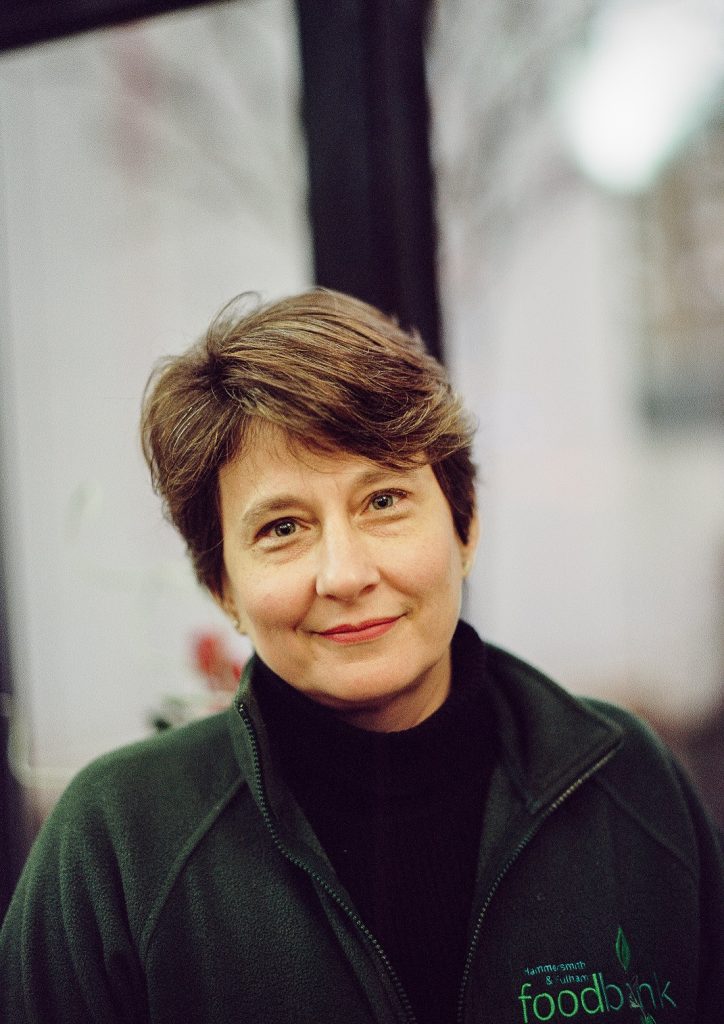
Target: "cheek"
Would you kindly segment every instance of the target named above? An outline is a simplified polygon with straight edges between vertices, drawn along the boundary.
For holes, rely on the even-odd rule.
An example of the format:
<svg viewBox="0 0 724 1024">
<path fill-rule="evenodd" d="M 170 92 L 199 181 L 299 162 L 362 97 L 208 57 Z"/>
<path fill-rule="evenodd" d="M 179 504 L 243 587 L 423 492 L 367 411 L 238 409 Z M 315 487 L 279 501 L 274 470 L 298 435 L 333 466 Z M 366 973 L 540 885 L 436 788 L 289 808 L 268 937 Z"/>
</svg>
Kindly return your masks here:
<svg viewBox="0 0 724 1024">
<path fill-rule="evenodd" d="M 397 563 L 397 571 L 400 582 L 406 581 L 407 588 L 419 591 L 438 591 L 442 587 L 451 587 L 456 589 L 462 582 L 461 556 L 459 546 L 455 538 L 445 532 L 438 536 L 425 538 L 425 544 L 417 544 L 400 553 L 400 557 Z"/>
<path fill-rule="evenodd" d="M 249 579 L 236 592 L 237 607 L 242 621 L 250 635 L 267 633 L 286 628 L 293 624 L 302 616 L 307 603 L 306 596 L 306 588 L 298 581 L 288 578 L 287 574 L 281 572 L 265 574 L 263 579 Z"/>
</svg>

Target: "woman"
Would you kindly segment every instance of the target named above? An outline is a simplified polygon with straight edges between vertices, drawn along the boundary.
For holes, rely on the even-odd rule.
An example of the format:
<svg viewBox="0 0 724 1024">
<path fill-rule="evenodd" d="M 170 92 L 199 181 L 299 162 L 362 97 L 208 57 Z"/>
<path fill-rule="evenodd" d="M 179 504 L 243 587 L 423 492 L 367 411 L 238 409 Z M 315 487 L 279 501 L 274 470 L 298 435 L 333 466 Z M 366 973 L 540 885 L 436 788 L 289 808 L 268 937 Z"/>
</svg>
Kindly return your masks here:
<svg viewBox="0 0 724 1024">
<path fill-rule="evenodd" d="M 316 291 L 242 314 L 228 308 L 197 347 L 159 368 L 145 396 L 143 447 L 167 513 L 184 538 L 198 576 L 256 649 L 231 710 L 106 756 L 82 772 L 67 791 L 36 843 L 5 923 L 0 956 L 0 1008 L 10 1022 L 269 1022 L 283 1024 L 600 1020 L 707 1022 L 722 1018 L 722 856 L 710 825 L 672 758 L 640 724 L 619 709 L 572 698 L 529 666 L 481 641 L 459 618 L 461 589 L 478 541 L 470 424 L 441 370 L 414 337 L 365 304 L 333 292 Z"/>
</svg>

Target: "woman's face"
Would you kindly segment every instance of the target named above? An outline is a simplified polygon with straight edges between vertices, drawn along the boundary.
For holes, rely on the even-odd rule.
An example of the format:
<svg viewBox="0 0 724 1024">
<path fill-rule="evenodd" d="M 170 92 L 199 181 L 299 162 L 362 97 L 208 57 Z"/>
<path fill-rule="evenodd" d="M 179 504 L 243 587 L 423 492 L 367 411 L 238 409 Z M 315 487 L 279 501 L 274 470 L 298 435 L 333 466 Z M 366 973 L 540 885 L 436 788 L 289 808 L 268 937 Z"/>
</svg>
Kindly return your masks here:
<svg viewBox="0 0 724 1024">
<path fill-rule="evenodd" d="M 454 528 L 450 507 L 429 464 L 421 463 L 410 470 L 392 471 L 364 458 L 344 453 L 325 455 L 290 449 L 283 431 L 264 425 L 239 457 L 221 470 L 219 480 L 225 575 L 223 604 L 239 621 L 263 661 L 289 684 L 362 728 L 391 732 L 412 727 L 441 706 L 450 687 L 450 642 L 459 616 L 462 580 L 477 539 L 477 522 L 472 523 L 470 543 L 463 545 Z"/>
</svg>

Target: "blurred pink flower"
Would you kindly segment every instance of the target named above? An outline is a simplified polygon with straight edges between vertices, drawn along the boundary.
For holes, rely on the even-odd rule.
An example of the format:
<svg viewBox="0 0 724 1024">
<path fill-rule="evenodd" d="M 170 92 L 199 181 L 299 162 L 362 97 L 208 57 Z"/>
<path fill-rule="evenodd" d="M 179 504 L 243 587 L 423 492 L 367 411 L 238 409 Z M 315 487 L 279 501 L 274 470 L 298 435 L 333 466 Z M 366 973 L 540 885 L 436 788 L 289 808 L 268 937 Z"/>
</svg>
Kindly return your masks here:
<svg viewBox="0 0 724 1024">
<path fill-rule="evenodd" d="M 226 639 L 222 633 L 210 631 L 197 634 L 193 642 L 193 664 L 204 679 L 208 688 L 214 692 L 234 693 L 238 687 L 243 664 L 228 647 Z"/>
</svg>

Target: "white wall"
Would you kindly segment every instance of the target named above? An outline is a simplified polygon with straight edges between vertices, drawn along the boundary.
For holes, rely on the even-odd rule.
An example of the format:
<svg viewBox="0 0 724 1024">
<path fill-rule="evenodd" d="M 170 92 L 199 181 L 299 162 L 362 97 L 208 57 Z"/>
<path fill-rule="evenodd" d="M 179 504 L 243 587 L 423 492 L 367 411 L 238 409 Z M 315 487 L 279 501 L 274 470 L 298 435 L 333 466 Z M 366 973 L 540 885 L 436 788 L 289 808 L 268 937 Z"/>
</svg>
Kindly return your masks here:
<svg viewBox="0 0 724 1024">
<path fill-rule="evenodd" d="M 481 473 L 482 541 L 468 596 L 468 615 L 487 637 L 535 662 L 574 691 L 602 694 L 662 714 L 698 717 L 720 697 L 723 683 L 724 441 L 721 428 L 691 421 L 657 431 L 641 417 L 642 348 L 638 210 L 633 199 L 606 194 L 583 179 L 563 152 L 555 114 L 555 84 L 567 56 L 584 35 L 589 4 L 511 5 L 464 0 L 455 5 L 437 4 L 428 58 L 440 230 L 440 271 L 448 358 L 454 377 L 478 417 L 477 457 Z M 710 208 L 710 217 L 724 213 L 721 192 Z"/>
<path fill-rule="evenodd" d="M 670 714 L 698 715 L 719 697 L 721 685 L 721 555 L 723 544 L 724 477 L 720 434 L 681 428 L 668 435 L 651 435 L 635 414 L 634 340 L 622 326 L 621 295 L 615 289 L 616 213 L 606 201 L 584 192 L 537 219 L 529 221 L 514 239 L 494 291 L 448 307 L 450 348 L 455 374 L 480 421 L 477 455 L 482 475 L 480 499 L 484 528 L 480 555 L 470 587 L 471 616 L 490 638 L 531 658 L 575 690 L 604 694 Z"/>
<path fill-rule="evenodd" d="M 298 116 L 299 72 L 292 7 L 280 0 L 205 8 L 21 51 L 0 59 L 1 215 L 6 231 L 1 272 L 5 323 L 1 341 L 3 472 L 13 658 L 18 696 L 15 757 L 26 780 L 60 785 L 94 754 L 147 733 L 147 715 L 166 694 L 199 694 L 203 687 L 190 666 L 189 645 L 195 630 L 224 628 L 221 617 L 193 580 L 179 541 L 161 517 L 159 502 L 151 492 L 138 444 L 138 418 L 142 389 L 157 357 L 187 347 L 223 303 L 240 291 L 257 289 L 268 299 L 311 284 L 310 238 L 306 215 L 306 168 Z"/>
</svg>

